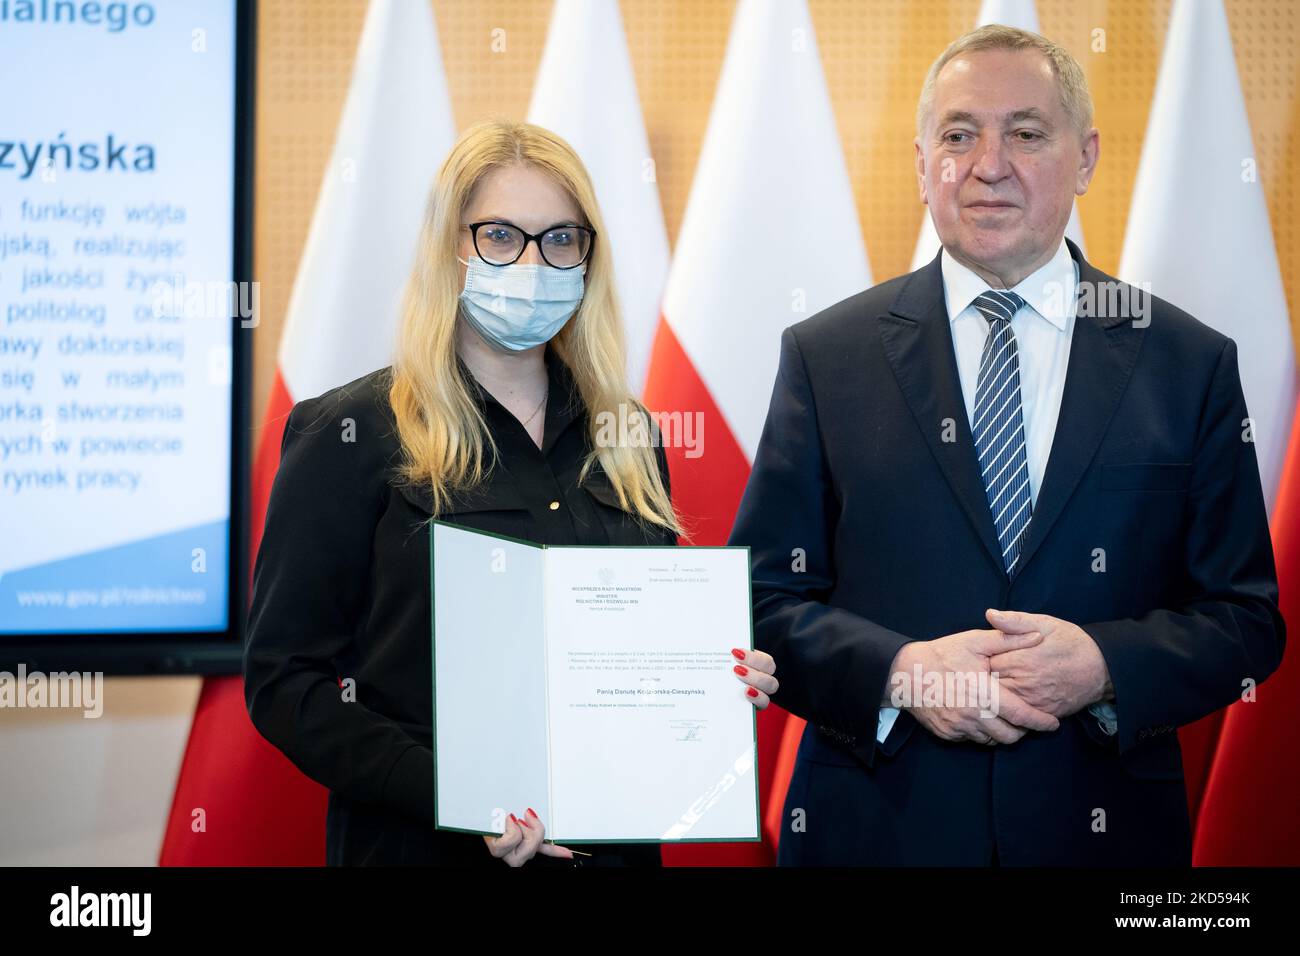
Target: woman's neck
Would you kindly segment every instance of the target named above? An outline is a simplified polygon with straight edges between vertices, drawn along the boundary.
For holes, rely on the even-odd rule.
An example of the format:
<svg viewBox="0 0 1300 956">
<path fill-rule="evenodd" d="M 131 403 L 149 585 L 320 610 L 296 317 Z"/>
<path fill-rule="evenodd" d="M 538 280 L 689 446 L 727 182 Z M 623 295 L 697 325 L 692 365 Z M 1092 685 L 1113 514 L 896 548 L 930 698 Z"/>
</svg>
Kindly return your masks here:
<svg viewBox="0 0 1300 956">
<path fill-rule="evenodd" d="M 457 352 L 478 383 L 521 423 L 537 447 L 542 448 L 545 425 L 545 407 L 548 393 L 548 375 L 545 363 L 545 344 L 521 351 L 505 353 L 487 344 L 479 334 L 462 321 L 457 327 Z"/>
<path fill-rule="evenodd" d="M 547 374 L 544 355 L 546 344 L 517 352 L 504 352 L 487 344 L 478 333 L 461 321 L 457 329 L 457 353 L 479 383 L 484 387 L 500 402 L 508 407 L 514 402 L 535 401 L 546 388 Z"/>
</svg>

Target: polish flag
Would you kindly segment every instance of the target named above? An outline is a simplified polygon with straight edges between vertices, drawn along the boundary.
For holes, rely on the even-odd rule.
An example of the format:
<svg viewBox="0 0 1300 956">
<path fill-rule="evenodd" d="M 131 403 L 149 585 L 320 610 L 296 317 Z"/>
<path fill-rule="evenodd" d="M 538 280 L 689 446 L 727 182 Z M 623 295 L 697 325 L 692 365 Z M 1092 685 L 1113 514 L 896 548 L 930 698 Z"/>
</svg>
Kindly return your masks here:
<svg viewBox="0 0 1300 956">
<path fill-rule="evenodd" d="M 1254 147 L 1222 0 L 1178 0 L 1173 8 L 1130 209 L 1119 274 L 1127 282 L 1142 285 L 1235 340 L 1265 496 L 1271 513 L 1285 456 L 1296 399 L 1294 353 L 1287 306 L 1263 188 L 1257 176 Z M 1191 813 L 1195 824 L 1223 716 L 1222 710 L 1180 730 Z"/>
<path fill-rule="evenodd" d="M 596 240 L 611 250 L 626 336 L 628 378 L 633 395 L 642 391 L 668 269 L 669 246 L 651 154 L 618 3 L 605 0 L 556 0 L 529 111 L 529 121 L 558 133 L 577 151 L 592 178 L 607 233 Z"/>
<path fill-rule="evenodd" d="M 716 95 L 669 275 L 645 391 L 646 404 L 655 412 L 703 421 L 703 447 L 668 446 L 674 502 L 684 516 L 693 544 L 725 544 L 748 476 L 776 376 L 781 330 L 871 285 L 871 273 L 806 0 L 741 0 L 736 10 Z M 782 740 L 796 742 L 803 722 L 772 705 L 759 716 L 760 791 L 766 800 L 765 843 L 665 847 L 666 863 L 769 864 L 778 835 L 790 759 L 780 755 Z M 777 763 L 787 768 L 776 783 Z"/>
<path fill-rule="evenodd" d="M 1040 32 L 1035 0 L 983 0 L 976 26 L 998 24 L 1014 27 L 1036 33 Z M 928 211 L 923 217 L 919 238 L 910 267 L 913 272 L 928 264 L 940 252 L 941 244 Z M 1065 234 L 1086 253 L 1076 204 L 1072 209 Z"/>
<path fill-rule="evenodd" d="M 1255 700 L 1236 702 L 1225 711 L 1219 743 L 1205 787 L 1194 843 L 1193 866 L 1294 866 L 1300 863 L 1300 764 L 1296 759 L 1295 742 L 1300 731 L 1300 655 L 1289 646 L 1279 669 L 1255 691 Z M 1294 422 L 1289 451 L 1272 520 L 1272 530 L 1283 618 L 1289 623 L 1300 621 L 1300 416 Z M 1296 643 L 1291 632 L 1288 643 Z"/>
<path fill-rule="evenodd" d="M 293 404 L 391 363 L 401 295 L 411 270 L 428 189 L 456 134 L 431 4 L 404 0 L 370 0 L 333 151 L 324 176 L 287 311 L 272 391 L 252 477 L 251 558 L 257 554 L 269 492 L 278 464 L 284 423 Z M 241 677 L 206 678 L 195 715 L 160 856 L 160 865 L 321 865 L 324 861 L 324 833 L 327 793 L 257 733 L 247 715 Z"/>
</svg>

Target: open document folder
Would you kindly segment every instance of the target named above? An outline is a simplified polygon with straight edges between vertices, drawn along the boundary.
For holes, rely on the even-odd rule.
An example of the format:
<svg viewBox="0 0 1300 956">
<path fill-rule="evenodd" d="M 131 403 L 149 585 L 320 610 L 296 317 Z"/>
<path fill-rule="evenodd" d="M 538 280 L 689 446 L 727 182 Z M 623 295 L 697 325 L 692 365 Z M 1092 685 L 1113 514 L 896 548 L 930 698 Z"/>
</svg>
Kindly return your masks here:
<svg viewBox="0 0 1300 956">
<path fill-rule="evenodd" d="M 436 826 L 445 829 L 499 835 L 509 814 L 533 808 L 543 821 L 547 838 L 562 843 L 759 840 L 758 793 L 755 758 L 756 714 L 732 671 L 731 648 L 752 649 L 749 552 L 740 547 L 546 547 L 432 521 L 431 539 Z"/>
</svg>

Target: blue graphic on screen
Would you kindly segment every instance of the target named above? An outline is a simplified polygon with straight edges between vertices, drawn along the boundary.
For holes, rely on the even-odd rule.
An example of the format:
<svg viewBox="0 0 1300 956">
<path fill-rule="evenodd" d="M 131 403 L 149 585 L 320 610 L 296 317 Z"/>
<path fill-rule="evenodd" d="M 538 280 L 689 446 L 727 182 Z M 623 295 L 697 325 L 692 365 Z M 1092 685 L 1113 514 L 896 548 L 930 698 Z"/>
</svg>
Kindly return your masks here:
<svg viewBox="0 0 1300 956">
<path fill-rule="evenodd" d="M 114 2 L 0 0 L 0 57 L 7 83 L 0 118 L 0 634 L 117 631 L 220 631 L 228 627 L 233 334 L 249 334 L 230 316 L 253 297 L 233 285 L 235 5 L 231 0 L 166 0 Z"/>
</svg>

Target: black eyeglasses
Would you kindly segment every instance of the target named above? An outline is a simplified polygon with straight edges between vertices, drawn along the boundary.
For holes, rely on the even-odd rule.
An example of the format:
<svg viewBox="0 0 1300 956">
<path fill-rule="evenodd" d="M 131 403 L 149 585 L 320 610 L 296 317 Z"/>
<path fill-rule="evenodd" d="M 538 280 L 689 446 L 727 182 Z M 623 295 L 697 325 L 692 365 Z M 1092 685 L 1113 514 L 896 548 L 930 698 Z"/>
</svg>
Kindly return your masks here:
<svg viewBox="0 0 1300 956">
<path fill-rule="evenodd" d="M 464 225 L 471 231 L 476 254 L 488 264 L 502 266 L 513 264 L 521 257 L 529 241 L 536 242 L 542 259 L 549 265 L 561 269 L 575 268 L 587 260 L 594 244 L 595 231 L 587 227 L 575 225 L 556 225 L 538 234 L 530 234 L 510 223 L 499 221 L 481 221 Z"/>
</svg>

